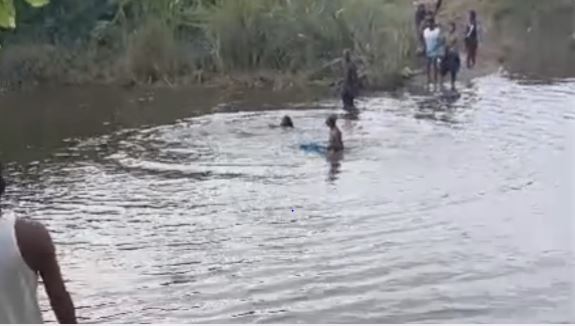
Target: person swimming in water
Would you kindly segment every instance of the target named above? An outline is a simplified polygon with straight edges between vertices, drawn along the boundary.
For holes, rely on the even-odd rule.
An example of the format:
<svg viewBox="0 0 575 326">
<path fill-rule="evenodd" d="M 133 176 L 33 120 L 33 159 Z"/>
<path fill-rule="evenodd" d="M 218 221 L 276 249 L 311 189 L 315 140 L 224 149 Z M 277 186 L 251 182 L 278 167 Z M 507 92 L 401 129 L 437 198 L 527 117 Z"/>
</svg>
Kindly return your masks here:
<svg viewBox="0 0 575 326">
<path fill-rule="evenodd" d="M 341 152 L 344 148 L 341 132 L 337 126 L 337 115 L 330 115 L 326 120 L 326 126 L 330 127 L 329 139 L 329 143 L 327 148 L 329 152 Z"/>
<path fill-rule="evenodd" d="M 272 128 L 280 128 L 289 129 L 294 128 L 294 125 L 292 120 L 290 116 L 286 115 L 284 116 L 283 116 L 281 121 L 279 125 L 277 124 L 269 124 L 269 127 Z"/>
<path fill-rule="evenodd" d="M 280 124 L 280 127 L 285 128 L 294 128 L 294 125 L 292 119 L 288 116 L 287 115 L 283 117 Z"/>
</svg>

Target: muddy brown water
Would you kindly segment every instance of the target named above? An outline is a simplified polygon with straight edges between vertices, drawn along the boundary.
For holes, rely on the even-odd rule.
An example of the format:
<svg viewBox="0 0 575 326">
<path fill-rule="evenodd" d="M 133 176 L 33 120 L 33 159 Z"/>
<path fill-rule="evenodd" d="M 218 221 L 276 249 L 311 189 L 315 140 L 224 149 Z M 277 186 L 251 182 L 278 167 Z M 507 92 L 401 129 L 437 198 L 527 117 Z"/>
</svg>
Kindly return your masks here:
<svg viewBox="0 0 575 326">
<path fill-rule="evenodd" d="M 184 119 L 177 110 L 160 117 L 132 114 L 132 125 L 89 116 L 68 124 L 52 117 L 41 131 L 33 128 L 36 119 L 14 139 L 2 139 L 11 185 L 4 207 L 46 223 L 54 234 L 66 279 L 83 323 L 195 323 L 438 322 L 442 323 L 491 322 L 575 322 L 572 202 L 573 129 L 575 120 L 575 80 L 566 79 L 550 83 L 532 83 L 494 75 L 475 80 L 455 102 L 409 92 L 396 96 L 382 95 L 361 99 L 359 118 L 339 120 L 347 149 L 338 162 L 299 150 L 299 144 L 326 140 L 323 120 L 340 105 L 331 99 L 263 109 L 246 104 L 239 113 L 227 110 Z M 293 131 L 268 128 L 285 114 L 291 115 L 297 127 Z M 46 320 L 55 320 L 41 292 Z M 66 125 L 76 136 L 64 137 Z M 16 126 L 3 132 L 18 135 Z M 30 141 L 32 149 L 21 144 Z"/>
</svg>

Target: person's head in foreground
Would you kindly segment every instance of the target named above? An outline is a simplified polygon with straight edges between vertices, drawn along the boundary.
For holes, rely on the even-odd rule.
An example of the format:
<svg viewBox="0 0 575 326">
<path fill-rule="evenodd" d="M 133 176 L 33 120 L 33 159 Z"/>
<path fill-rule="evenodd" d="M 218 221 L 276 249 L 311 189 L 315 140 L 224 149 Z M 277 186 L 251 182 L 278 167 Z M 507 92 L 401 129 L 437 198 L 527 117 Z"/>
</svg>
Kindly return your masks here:
<svg viewBox="0 0 575 326">
<path fill-rule="evenodd" d="M 287 128 L 294 128 L 294 125 L 292 119 L 287 115 L 283 117 L 280 124 L 280 127 Z"/>
</svg>

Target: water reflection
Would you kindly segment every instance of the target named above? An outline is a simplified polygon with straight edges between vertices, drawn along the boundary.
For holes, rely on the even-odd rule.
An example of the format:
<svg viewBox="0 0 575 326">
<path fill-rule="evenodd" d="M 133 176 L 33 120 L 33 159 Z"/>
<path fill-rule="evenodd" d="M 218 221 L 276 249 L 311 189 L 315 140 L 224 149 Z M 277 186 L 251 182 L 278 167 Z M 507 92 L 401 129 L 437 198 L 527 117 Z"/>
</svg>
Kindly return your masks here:
<svg viewBox="0 0 575 326">
<path fill-rule="evenodd" d="M 417 119 L 430 120 L 443 122 L 449 124 L 457 124 L 456 113 L 457 109 L 460 107 L 457 102 L 461 98 L 461 94 L 457 92 L 451 93 L 449 93 L 436 96 L 423 97 L 415 101 L 417 108 L 414 113 L 414 118 Z"/>
<path fill-rule="evenodd" d="M 341 172 L 341 163 L 344 157 L 344 153 L 342 151 L 338 152 L 330 152 L 326 155 L 327 161 L 329 164 L 329 166 L 328 181 L 333 182 L 337 180 L 338 176 Z"/>
</svg>

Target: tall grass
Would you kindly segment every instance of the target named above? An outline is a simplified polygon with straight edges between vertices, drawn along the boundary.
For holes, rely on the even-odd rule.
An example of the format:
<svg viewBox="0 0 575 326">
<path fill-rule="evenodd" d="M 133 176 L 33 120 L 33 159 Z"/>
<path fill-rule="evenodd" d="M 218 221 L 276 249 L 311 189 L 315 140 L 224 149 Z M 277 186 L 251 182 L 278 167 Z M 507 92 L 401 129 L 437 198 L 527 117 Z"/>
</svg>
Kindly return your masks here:
<svg viewBox="0 0 575 326">
<path fill-rule="evenodd" d="M 340 57 L 343 50 L 347 48 L 353 49 L 368 79 L 374 84 L 381 84 L 398 75 L 399 71 L 407 64 L 413 49 L 413 45 L 411 25 L 410 4 L 405 1 L 381 0 L 236 0 L 232 1 L 221 1 L 211 8 L 203 26 L 210 45 L 215 65 L 220 72 L 227 73 L 238 71 L 271 70 L 282 72 L 313 71 Z"/>
<path fill-rule="evenodd" d="M 127 48 L 125 54 L 126 60 L 126 66 L 130 78 L 137 80 L 151 82 L 162 81 L 167 81 L 171 78 L 190 73 L 193 68 L 193 58 L 191 53 L 184 53 L 182 44 L 177 41 L 172 30 L 166 26 L 166 22 L 155 19 L 150 19 L 143 24 L 137 29 L 133 33 L 128 39 Z"/>
<path fill-rule="evenodd" d="M 117 62 L 111 65 L 118 79 L 128 77 L 144 82 L 163 80 L 171 80 L 200 71 L 214 75 L 257 74 L 262 72 L 284 76 L 293 75 L 303 76 L 307 79 L 327 78 L 332 79 L 339 77 L 337 61 L 344 49 L 352 49 L 366 79 L 370 85 L 379 86 L 395 82 L 401 70 L 410 62 L 414 47 L 411 2 L 406 0 L 116 0 L 117 7 L 114 19 L 104 24 L 97 20 L 92 33 L 83 36 L 82 43 L 95 58 L 107 53 Z M 107 42 L 101 42 L 101 34 L 113 38 Z M 113 44 L 104 52 L 102 43 Z M 96 37 L 98 41 L 84 41 Z M 121 65 L 125 69 L 115 69 Z"/>
</svg>

